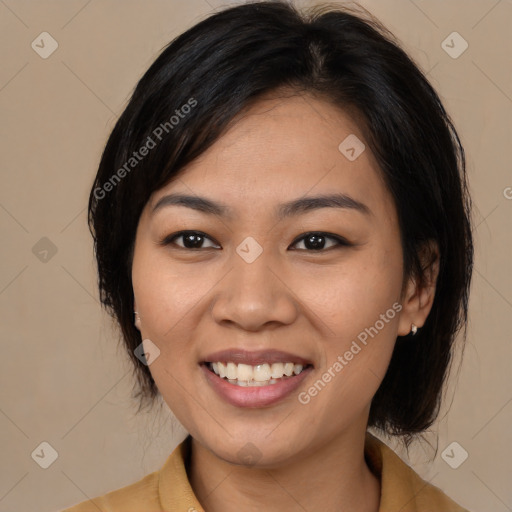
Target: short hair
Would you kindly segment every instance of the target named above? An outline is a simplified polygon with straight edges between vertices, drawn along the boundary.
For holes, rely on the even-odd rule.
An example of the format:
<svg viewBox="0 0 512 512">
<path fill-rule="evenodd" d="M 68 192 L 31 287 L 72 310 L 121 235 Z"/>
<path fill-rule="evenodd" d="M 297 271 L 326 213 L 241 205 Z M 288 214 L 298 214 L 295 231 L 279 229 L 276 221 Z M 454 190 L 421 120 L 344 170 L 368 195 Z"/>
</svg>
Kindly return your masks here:
<svg viewBox="0 0 512 512">
<path fill-rule="evenodd" d="M 377 161 L 396 208 L 401 236 L 404 276 L 423 280 L 428 267 L 422 254 L 428 241 L 437 242 L 440 253 L 437 289 L 430 314 L 415 338 L 398 336 L 387 372 L 372 401 L 368 425 L 389 434 L 409 438 L 431 426 L 439 412 L 443 385 L 447 377 L 457 334 L 463 326 L 466 338 L 468 299 L 473 261 L 473 247 L 470 218 L 471 200 L 467 189 L 464 150 L 452 122 L 433 87 L 396 40 L 370 13 L 331 5 L 316 6 L 304 12 L 284 1 L 251 2 L 216 12 L 184 32 L 167 45 L 139 81 L 130 100 L 107 141 L 90 194 L 88 216 L 98 267 L 98 282 L 102 304 L 117 321 L 133 365 L 139 403 L 153 404 L 158 391 L 148 368 L 133 352 L 143 339 L 133 323 L 134 304 L 131 271 L 135 236 L 140 215 L 152 193 L 167 184 L 177 173 L 219 139 L 238 114 L 268 95 L 283 90 L 314 95 L 353 114 Z M 148 149 L 140 160 L 133 155 L 145 145 Z"/>
</svg>

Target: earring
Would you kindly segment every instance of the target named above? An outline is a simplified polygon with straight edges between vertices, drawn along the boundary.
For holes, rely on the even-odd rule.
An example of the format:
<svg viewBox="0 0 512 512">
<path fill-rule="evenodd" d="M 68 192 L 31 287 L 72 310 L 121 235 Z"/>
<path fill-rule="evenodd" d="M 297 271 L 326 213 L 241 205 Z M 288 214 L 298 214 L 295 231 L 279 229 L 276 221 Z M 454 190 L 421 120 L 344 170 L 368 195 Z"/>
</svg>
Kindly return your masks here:
<svg viewBox="0 0 512 512">
<path fill-rule="evenodd" d="M 140 317 L 138 312 L 134 311 L 135 318 L 134 323 L 137 327 L 140 325 Z"/>
<path fill-rule="evenodd" d="M 418 328 L 415 324 L 411 324 L 411 332 L 412 336 L 416 335 Z"/>
</svg>

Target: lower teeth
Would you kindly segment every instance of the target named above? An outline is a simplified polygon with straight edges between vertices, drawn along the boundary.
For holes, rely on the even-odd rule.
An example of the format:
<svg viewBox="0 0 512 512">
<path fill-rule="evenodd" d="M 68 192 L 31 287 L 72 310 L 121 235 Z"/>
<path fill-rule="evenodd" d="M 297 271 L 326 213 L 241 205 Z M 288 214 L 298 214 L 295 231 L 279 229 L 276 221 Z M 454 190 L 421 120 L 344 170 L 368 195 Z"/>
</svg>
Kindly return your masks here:
<svg viewBox="0 0 512 512">
<path fill-rule="evenodd" d="M 231 379 L 222 378 L 227 381 L 231 384 L 237 385 L 243 387 L 254 387 L 265 386 L 275 384 L 285 379 L 290 377 L 285 377 L 278 379 L 273 378 L 269 380 L 265 381 L 242 381 Z"/>
<path fill-rule="evenodd" d="M 277 381 L 276 379 L 272 379 L 268 381 L 260 381 L 262 382 L 254 381 L 243 381 L 228 379 L 224 379 L 227 380 L 231 384 L 237 385 L 243 387 L 254 387 L 263 386 L 271 384 L 275 384 Z"/>
</svg>

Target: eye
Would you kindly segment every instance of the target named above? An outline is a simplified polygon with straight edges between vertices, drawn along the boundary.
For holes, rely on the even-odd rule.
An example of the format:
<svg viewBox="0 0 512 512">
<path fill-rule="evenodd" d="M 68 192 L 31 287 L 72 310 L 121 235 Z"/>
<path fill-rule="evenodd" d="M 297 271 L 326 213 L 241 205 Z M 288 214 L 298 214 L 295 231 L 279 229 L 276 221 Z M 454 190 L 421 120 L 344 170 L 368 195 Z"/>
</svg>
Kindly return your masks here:
<svg viewBox="0 0 512 512">
<path fill-rule="evenodd" d="M 220 246 L 214 242 L 214 240 L 204 233 L 199 231 L 183 231 L 169 235 L 160 241 L 160 245 L 173 245 L 183 249 L 195 250 L 211 248 L 220 248 Z M 327 249 L 333 249 L 337 247 L 348 246 L 353 245 L 343 238 L 337 235 L 330 234 L 323 232 L 311 232 L 303 235 L 292 243 L 292 247 L 302 243 L 304 248 L 294 248 L 296 249 L 311 252 L 321 252 Z M 205 246 L 204 241 L 210 241 L 214 245 Z M 181 244 L 174 241 L 181 239 Z M 328 243 L 329 239 L 331 242 L 330 246 Z"/>
<path fill-rule="evenodd" d="M 343 238 L 337 235 L 334 235 L 322 232 L 309 232 L 297 239 L 292 245 L 297 245 L 300 241 L 305 247 L 298 250 L 303 250 L 320 252 L 326 249 L 331 249 L 342 246 L 352 246 L 349 242 Z M 334 241 L 334 243 L 326 247 L 326 241 L 329 240 Z"/>
<path fill-rule="evenodd" d="M 204 233 L 199 231 L 183 231 L 170 235 L 169 235 L 159 242 L 162 245 L 175 245 L 180 248 L 185 249 L 201 249 L 205 248 L 220 247 L 213 245 L 205 247 L 204 248 L 203 243 L 206 239 L 212 242 L 214 241 Z M 183 240 L 182 244 L 177 244 L 173 241 L 180 239 Z"/>
</svg>

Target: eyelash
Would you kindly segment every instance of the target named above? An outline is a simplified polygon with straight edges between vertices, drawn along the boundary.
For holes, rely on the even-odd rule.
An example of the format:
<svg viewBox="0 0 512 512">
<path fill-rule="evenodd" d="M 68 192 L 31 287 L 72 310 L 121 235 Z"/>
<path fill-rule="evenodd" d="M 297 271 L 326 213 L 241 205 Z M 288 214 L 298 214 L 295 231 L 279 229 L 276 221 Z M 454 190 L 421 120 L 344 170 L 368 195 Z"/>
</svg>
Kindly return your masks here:
<svg viewBox="0 0 512 512">
<path fill-rule="evenodd" d="M 293 241 L 292 245 L 296 245 L 297 243 L 306 239 L 310 236 L 319 236 L 333 240 L 338 244 L 324 249 L 320 249 L 316 250 L 312 249 L 299 249 L 297 250 L 313 253 L 319 253 L 328 251 L 332 249 L 338 249 L 342 247 L 350 247 L 355 244 L 352 244 L 342 237 L 330 233 L 315 231 L 305 233 Z M 211 241 L 217 243 L 210 237 L 201 231 L 185 230 L 164 237 L 158 244 L 164 246 L 173 245 L 179 249 L 190 251 L 198 251 L 204 249 L 211 249 L 215 247 L 199 248 L 189 248 L 176 245 L 173 241 L 178 238 L 191 234 L 198 235 Z"/>
</svg>

